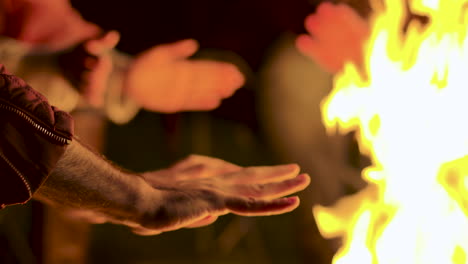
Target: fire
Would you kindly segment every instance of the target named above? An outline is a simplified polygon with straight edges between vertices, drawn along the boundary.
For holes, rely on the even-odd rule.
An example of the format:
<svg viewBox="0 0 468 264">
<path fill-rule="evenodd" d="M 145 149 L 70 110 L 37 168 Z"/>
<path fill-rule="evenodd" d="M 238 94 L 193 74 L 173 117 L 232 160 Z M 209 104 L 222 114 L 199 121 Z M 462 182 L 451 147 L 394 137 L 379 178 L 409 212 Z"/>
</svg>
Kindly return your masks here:
<svg viewBox="0 0 468 264">
<path fill-rule="evenodd" d="M 386 0 L 382 8 L 374 13 L 371 34 L 366 46 L 364 67 L 359 67 L 350 63 L 336 76 L 334 89 L 322 104 L 324 122 L 329 130 L 343 132 L 356 131 L 361 151 L 371 158 L 373 165 L 363 171 L 363 177 L 369 183 L 366 188 L 352 197 L 345 198 L 331 208 L 316 206 L 313 211 L 322 235 L 326 237 L 342 237 L 343 245 L 334 258 L 334 263 L 360 264 L 409 263 L 433 264 L 454 263 L 468 263 L 468 41 L 468 0 L 423 0 L 406 2 L 393 0 Z M 408 20 L 408 9 L 413 14 L 428 17 L 428 21 Z"/>
</svg>

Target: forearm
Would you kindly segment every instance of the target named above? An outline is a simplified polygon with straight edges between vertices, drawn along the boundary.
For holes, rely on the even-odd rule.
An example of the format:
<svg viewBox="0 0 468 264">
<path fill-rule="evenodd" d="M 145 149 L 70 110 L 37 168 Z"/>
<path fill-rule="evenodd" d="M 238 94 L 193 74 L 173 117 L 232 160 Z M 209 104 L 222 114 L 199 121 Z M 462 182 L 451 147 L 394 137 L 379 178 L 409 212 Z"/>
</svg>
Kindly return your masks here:
<svg viewBox="0 0 468 264">
<path fill-rule="evenodd" d="M 241 215 L 269 215 L 289 212 L 299 205 L 298 197 L 280 198 L 286 195 L 303 189 L 309 184 L 308 175 L 297 175 L 299 169 L 297 165 L 288 165 L 273 167 L 253 167 L 243 168 L 218 159 L 194 157 L 165 170 L 146 173 L 144 178 L 139 175 L 125 172 L 118 169 L 74 140 L 68 148 L 47 180 L 36 193 L 34 197 L 40 200 L 65 209 L 75 209 L 75 214 L 97 222 L 107 221 L 127 225 L 140 234 L 156 234 L 186 227 L 196 227 L 212 223 L 217 217 L 231 212 Z"/>
<path fill-rule="evenodd" d="M 64 154 L 51 174 L 34 196 L 37 199 L 61 207 L 65 207 L 77 209 L 89 210 L 107 215 L 111 215 L 114 221 L 132 219 L 141 211 L 138 205 L 142 204 L 143 194 L 145 188 L 149 188 L 142 178 L 138 175 L 125 172 L 112 165 L 98 154 L 94 153 L 75 139 L 69 146 Z"/>
</svg>

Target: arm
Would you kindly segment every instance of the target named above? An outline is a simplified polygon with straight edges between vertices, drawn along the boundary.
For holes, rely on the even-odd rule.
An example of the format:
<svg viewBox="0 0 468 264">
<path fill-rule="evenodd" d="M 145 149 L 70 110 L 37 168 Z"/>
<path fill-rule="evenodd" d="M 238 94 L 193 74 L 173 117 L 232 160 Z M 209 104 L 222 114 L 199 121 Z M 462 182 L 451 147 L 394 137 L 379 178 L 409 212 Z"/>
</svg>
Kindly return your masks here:
<svg viewBox="0 0 468 264">
<path fill-rule="evenodd" d="M 145 110 L 169 113 L 183 111 L 193 111 L 210 110 L 218 107 L 223 99 L 229 97 L 244 84 L 244 77 L 237 67 L 230 63 L 205 59 L 189 59 L 198 49 L 198 43 L 191 39 L 173 43 L 155 46 L 145 51 L 133 58 L 122 53 L 112 50 L 119 38 L 115 36 L 116 32 L 110 32 L 99 38 L 87 40 L 68 52 L 66 52 L 59 57 L 59 63 L 64 75 L 76 87 L 88 102 L 95 106 L 103 105 L 107 115 L 112 121 L 119 124 L 127 122 L 134 117 L 142 106 Z"/>
<path fill-rule="evenodd" d="M 167 169 L 140 174 L 123 171 L 112 165 L 99 155 L 84 146 L 76 139 L 72 140 L 73 121 L 69 115 L 49 105 L 46 99 L 20 79 L 7 73 L 4 68 L 0 66 L 0 109 L 3 113 L 0 125 L 1 136 L 0 145 L 0 164 L 1 168 L 0 205 L 19 203 L 26 203 L 34 194 L 35 198 L 65 210 L 73 210 L 95 222 L 110 222 L 127 225 L 140 234 L 154 234 L 186 227 L 197 227 L 212 223 L 218 216 L 230 213 L 242 215 L 267 215 L 284 213 L 292 210 L 299 205 L 298 197 L 280 198 L 286 195 L 302 190 L 309 184 L 309 176 L 304 174 L 298 175 L 299 169 L 298 165 L 287 165 L 267 167 L 250 167 L 244 168 L 218 159 L 200 156 L 192 156 Z"/>
<path fill-rule="evenodd" d="M 35 198 L 63 209 L 72 209 L 78 214 L 94 222 L 109 222 L 127 225 L 139 234 L 150 235 L 186 227 L 197 227 L 212 223 L 218 216 L 230 213 L 242 215 L 269 215 L 289 212 L 299 205 L 298 197 L 280 198 L 303 189 L 309 184 L 309 176 L 302 174 L 298 176 L 298 165 L 286 165 L 270 167 L 254 167 L 244 168 L 218 159 L 200 156 L 192 156 L 167 169 L 140 174 L 131 173 L 118 169 L 74 139 L 58 163 L 56 168 L 35 195 Z"/>
<path fill-rule="evenodd" d="M 81 43 L 76 50 L 71 51 L 78 54 L 68 54 L 66 61 L 70 59 L 64 69 L 64 74 L 92 105 L 100 105 L 103 101 L 104 92 L 108 86 L 118 88 L 112 89 L 110 99 L 105 99 L 111 104 L 106 110 L 112 120 L 118 123 L 123 123 L 134 117 L 140 106 L 151 111 L 169 112 L 209 110 L 216 108 L 220 104 L 221 100 L 231 95 L 244 84 L 244 77 L 237 67 L 230 63 L 211 60 L 193 60 L 189 59 L 198 49 L 198 43 L 193 40 L 186 40 L 168 44 L 155 46 L 139 54 L 124 67 L 117 65 L 118 70 L 112 71 L 112 64 L 108 51 L 114 47 L 119 39 L 113 33 L 109 36 L 100 37 L 102 30 L 96 25 L 84 20 L 78 12 L 71 6 L 69 1 L 56 0 L 46 1 L 18 1 L 5 11 L 7 25 L 16 25 L 11 27 L 7 27 L 8 31 L 3 33 L 18 40 L 49 51 L 62 51 Z M 131 99 L 121 103 L 122 93 Z M 98 42 L 97 46 L 88 43 Z"/>
<path fill-rule="evenodd" d="M 104 217 L 106 221 L 116 222 L 126 220 L 136 222 L 138 213 L 138 204 L 142 203 L 143 195 L 140 195 L 146 186 L 142 177 L 125 172 L 113 166 L 100 155 L 93 152 L 75 139 L 69 146 L 55 168 L 40 189 L 35 193 L 34 198 L 66 210 L 72 209 L 84 212 L 89 220 L 98 221 Z"/>
</svg>

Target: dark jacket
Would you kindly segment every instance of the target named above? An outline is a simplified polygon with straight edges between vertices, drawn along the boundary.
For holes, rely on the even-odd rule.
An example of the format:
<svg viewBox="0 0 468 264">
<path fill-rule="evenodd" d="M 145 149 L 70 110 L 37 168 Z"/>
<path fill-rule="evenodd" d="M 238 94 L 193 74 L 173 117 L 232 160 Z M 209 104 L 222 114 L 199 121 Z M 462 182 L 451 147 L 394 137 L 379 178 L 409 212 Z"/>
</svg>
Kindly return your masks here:
<svg viewBox="0 0 468 264">
<path fill-rule="evenodd" d="M 36 91 L 19 78 L 8 73 L 3 65 L 0 65 L 0 208 L 10 204 L 26 203 L 45 180 L 50 173 L 72 139 L 73 131 L 73 121 L 70 115 L 50 105 L 45 97 Z"/>
</svg>

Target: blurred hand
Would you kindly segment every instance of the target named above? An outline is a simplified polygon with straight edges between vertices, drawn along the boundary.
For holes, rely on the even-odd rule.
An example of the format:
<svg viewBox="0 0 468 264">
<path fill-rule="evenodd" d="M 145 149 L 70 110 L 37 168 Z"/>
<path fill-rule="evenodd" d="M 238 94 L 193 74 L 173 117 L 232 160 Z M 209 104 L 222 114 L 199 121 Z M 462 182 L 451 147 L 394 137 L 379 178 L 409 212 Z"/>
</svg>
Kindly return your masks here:
<svg viewBox="0 0 468 264">
<path fill-rule="evenodd" d="M 33 0 L 3 0 L 1 4 L 1 12 L 4 25 L 4 31 L 2 34 L 33 45 L 53 51 L 58 51 L 68 48 L 89 38 L 98 34 L 101 30 L 98 26 L 83 19 L 78 11 L 73 8 L 69 0 Z"/>
<path fill-rule="evenodd" d="M 87 53 L 91 55 L 90 57 L 86 58 L 84 62 L 85 70 L 83 73 L 83 83 L 81 89 L 83 95 L 91 105 L 98 106 L 102 105 L 105 92 L 110 75 L 112 71 L 112 59 L 110 53 L 111 50 L 115 48 L 120 39 L 120 34 L 116 31 L 110 31 L 99 38 L 87 40 L 84 44 L 84 48 Z"/>
<path fill-rule="evenodd" d="M 125 80 L 125 86 L 129 95 L 135 99 L 138 103 L 148 110 L 168 113 L 180 111 L 187 111 L 210 110 L 219 106 L 221 100 L 230 96 L 244 84 L 244 78 L 240 71 L 233 64 L 208 60 L 189 60 L 188 57 L 192 56 L 198 49 L 198 43 L 194 40 L 188 39 L 169 44 L 156 46 L 140 54 L 132 63 Z"/>
<path fill-rule="evenodd" d="M 317 9 L 316 13 L 309 15 L 305 20 L 305 27 L 310 35 L 304 34 L 299 36 L 296 41 L 297 48 L 304 54 L 313 59 L 329 72 L 334 73 L 339 72 L 344 66 L 347 60 L 358 64 L 362 64 L 363 49 L 363 45 L 369 34 L 369 30 L 367 22 L 362 18 L 351 8 L 343 4 L 334 4 L 327 2 L 323 2 Z"/>
<path fill-rule="evenodd" d="M 89 104 L 97 107 L 102 105 L 104 95 L 112 68 L 112 59 L 109 52 L 116 46 L 120 38 L 118 31 L 109 31 L 103 35 L 95 38 L 88 39 L 70 51 L 60 56 L 60 62 L 63 73 L 68 79 L 80 92 Z"/>
<path fill-rule="evenodd" d="M 265 167 L 241 167 L 219 159 L 195 155 L 193 155 L 167 169 L 142 174 L 144 178 L 154 189 L 162 191 L 156 198 L 161 200 L 162 208 L 152 214 L 145 214 L 146 218 L 141 225 L 132 227 L 134 232 L 141 235 L 152 235 L 181 228 L 191 228 L 203 226 L 213 223 L 218 216 L 230 213 L 247 216 L 270 215 L 286 213 L 296 208 L 299 204 L 299 197 L 279 198 L 304 189 L 311 181 L 307 174 L 298 175 L 299 167 L 295 164 Z M 149 205 L 152 199 L 148 199 Z"/>
</svg>

